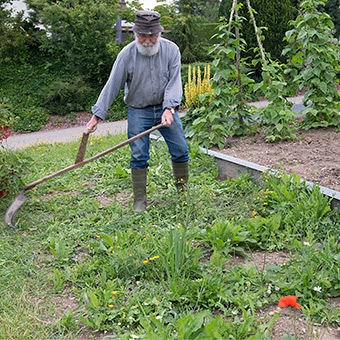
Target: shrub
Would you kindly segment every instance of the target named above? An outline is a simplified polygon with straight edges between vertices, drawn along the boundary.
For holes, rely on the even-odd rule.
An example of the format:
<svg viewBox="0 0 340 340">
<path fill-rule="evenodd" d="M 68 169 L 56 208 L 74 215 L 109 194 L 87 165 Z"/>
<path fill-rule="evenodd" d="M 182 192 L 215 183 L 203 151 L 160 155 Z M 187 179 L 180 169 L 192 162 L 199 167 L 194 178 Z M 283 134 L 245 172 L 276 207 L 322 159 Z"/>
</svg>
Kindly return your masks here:
<svg viewBox="0 0 340 340">
<path fill-rule="evenodd" d="M 7 204 L 7 200 L 10 199 L 16 195 L 18 188 L 22 186 L 22 176 L 27 168 L 29 159 L 25 159 L 17 156 L 17 154 L 10 150 L 2 147 L 2 150 L 0 147 L 0 202 L 3 204 Z"/>
<path fill-rule="evenodd" d="M 112 121 L 116 121 L 120 120 L 128 118 L 127 117 L 128 108 L 124 101 L 124 91 L 122 88 L 119 93 L 112 106 L 111 107 L 107 117 L 107 120 Z"/>
<path fill-rule="evenodd" d="M 66 115 L 73 111 L 79 111 L 84 109 L 86 105 L 89 96 L 92 90 L 85 82 L 82 76 L 78 76 L 69 81 L 61 80 L 57 80 L 50 83 L 47 87 L 42 90 L 45 96 L 45 100 L 43 102 L 44 107 L 52 114 Z"/>
<path fill-rule="evenodd" d="M 16 124 L 14 129 L 18 132 L 28 132 L 39 131 L 42 127 L 49 119 L 48 115 L 43 108 L 39 107 L 31 106 L 33 107 L 21 107 L 16 109 L 16 110 L 20 109 L 20 119 Z"/>
<path fill-rule="evenodd" d="M 14 125 L 17 119 L 11 110 L 11 106 L 8 102 L 8 99 L 1 99 L 0 97 L 0 145 L 2 141 L 2 140 L 8 138 L 10 134 L 10 127 Z"/>
<path fill-rule="evenodd" d="M 0 63 L 4 64 L 17 63 L 23 63 L 28 60 L 32 48 L 35 44 L 34 38 L 30 35 L 28 26 L 23 19 L 23 13 L 19 13 L 16 17 L 12 17 L 8 16 L 0 22 Z"/>
<path fill-rule="evenodd" d="M 118 3 L 103 0 L 97 1 L 92 0 L 86 1 L 75 0 L 71 2 L 63 1 L 27 0 L 32 13 L 31 17 L 37 22 L 42 22 L 45 29 L 36 33 L 41 42 L 41 49 L 54 57 L 55 61 L 62 61 L 65 68 L 72 72 L 78 72 L 84 75 L 92 81 L 102 83 L 107 79 L 108 73 L 117 54 L 123 46 L 113 41 L 115 34 L 114 24 L 118 16 Z"/>
</svg>

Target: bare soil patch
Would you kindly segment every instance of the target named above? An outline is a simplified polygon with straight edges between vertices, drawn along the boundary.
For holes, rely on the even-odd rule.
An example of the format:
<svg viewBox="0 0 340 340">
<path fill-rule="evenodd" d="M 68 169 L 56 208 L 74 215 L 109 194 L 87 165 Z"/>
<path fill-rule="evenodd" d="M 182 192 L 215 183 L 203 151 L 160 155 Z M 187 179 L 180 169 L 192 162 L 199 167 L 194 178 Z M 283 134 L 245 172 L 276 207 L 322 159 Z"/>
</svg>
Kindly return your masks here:
<svg viewBox="0 0 340 340">
<path fill-rule="evenodd" d="M 232 137 L 228 138 L 226 146 L 222 151 L 212 147 L 213 150 L 244 160 L 251 162 L 270 168 L 280 170 L 288 174 L 295 174 L 303 179 L 340 192 L 340 133 L 333 128 L 322 128 L 305 131 L 300 129 L 297 133 L 297 139 L 271 143 L 266 142 L 264 136 L 258 134 L 253 136 L 245 137 Z"/>
</svg>

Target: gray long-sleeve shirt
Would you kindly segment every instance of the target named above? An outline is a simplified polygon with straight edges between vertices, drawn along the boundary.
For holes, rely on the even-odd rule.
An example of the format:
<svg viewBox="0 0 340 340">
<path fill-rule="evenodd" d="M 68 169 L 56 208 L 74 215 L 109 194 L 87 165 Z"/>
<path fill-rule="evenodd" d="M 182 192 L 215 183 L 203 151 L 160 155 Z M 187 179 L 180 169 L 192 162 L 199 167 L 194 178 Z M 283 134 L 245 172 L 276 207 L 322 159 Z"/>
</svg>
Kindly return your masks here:
<svg viewBox="0 0 340 340">
<path fill-rule="evenodd" d="M 124 47 L 117 57 L 108 80 L 101 92 L 96 103 L 92 108 L 92 113 L 102 119 L 106 118 L 108 110 L 117 96 L 120 90 L 125 86 L 125 92 L 124 100 L 127 105 L 136 108 L 142 108 L 148 106 L 161 104 L 163 108 L 170 106 L 175 107 L 180 105 L 182 94 L 181 71 L 180 51 L 174 43 L 166 39 L 160 38 L 160 45 L 158 53 L 151 57 L 143 55 L 137 51 L 135 41 Z"/>
</svg>

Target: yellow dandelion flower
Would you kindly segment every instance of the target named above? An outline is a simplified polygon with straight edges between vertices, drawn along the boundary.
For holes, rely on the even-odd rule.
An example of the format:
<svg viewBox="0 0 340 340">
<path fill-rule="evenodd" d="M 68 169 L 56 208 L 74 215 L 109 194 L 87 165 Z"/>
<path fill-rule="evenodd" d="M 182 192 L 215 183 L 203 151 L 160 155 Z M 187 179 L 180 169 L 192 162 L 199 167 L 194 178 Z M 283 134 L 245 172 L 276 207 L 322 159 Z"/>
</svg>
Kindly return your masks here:
<svg viewBox="0 0 340 340">
<path fill-rule="evenodd" d="M 150 257 L 150 261 L 153 261 L 154 260 L 153 256 L 151 259 Z"/>
<path fill-rule="evenodd" d="M 120 249 L 119 248 L 121 247 L 117 245 L 116 244 L 116 248 Z"/>
<path fill-rule="evenodd" d="M 158 259 L 160 257 L 158 256 L 154 256 L 154 259 Z"/>
<path fill-rule="evenodd" d="M 144 260 L 143 263 L 146 264 L 148 263 L 148 260 Z"/>
<path fill-rule="evenodd" d="M 111 304 L 108 305 L 109 308 L 113 308 L 113 305 Z"/>
<path fill-rule="evenodd" d="M 117 291 L 112 291 L 112 294 L 115 295 L 117 294 Z"/>
<path fill-rule="evenodd" d="M 100 235 L 95 236 L 98 238 L 100 238 Z"/>
</svg>

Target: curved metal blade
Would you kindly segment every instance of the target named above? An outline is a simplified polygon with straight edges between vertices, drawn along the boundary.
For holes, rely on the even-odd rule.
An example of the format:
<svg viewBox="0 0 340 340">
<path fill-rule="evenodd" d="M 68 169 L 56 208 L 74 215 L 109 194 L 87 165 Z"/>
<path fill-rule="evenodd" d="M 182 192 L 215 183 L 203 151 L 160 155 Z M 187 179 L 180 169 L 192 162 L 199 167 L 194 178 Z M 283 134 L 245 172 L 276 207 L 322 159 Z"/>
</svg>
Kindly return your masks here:
<svg viewBox="0 0 340 340">
<path fill-rule="evenodd" d="M 27 198 L 24 194 L 25 190 L 22 190 L 16 197 L 11 204 L 7 210 L 5 214 L 5 218 L 4 219 L 6 224 L 11 227 L 16 228 L 16 227 L 13 222 L 14 215 L 29 198 Z"/>
</svg>

